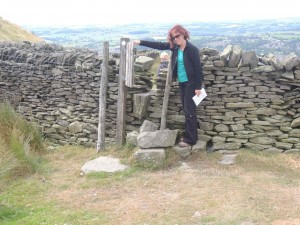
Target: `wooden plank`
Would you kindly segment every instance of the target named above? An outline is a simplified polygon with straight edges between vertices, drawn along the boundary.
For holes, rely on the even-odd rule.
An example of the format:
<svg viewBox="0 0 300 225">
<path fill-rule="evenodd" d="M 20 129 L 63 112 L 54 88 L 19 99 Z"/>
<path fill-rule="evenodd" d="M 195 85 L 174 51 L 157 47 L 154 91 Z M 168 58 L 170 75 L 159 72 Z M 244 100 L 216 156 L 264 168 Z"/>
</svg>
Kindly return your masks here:
<svg viewBox="0 0 300 225">
<path fill-rule="evenodd" d="M 162 111 L 161 121 L 160 130 L 162 130 L 166 129 L 166 124 L 168 108 L 169 95 L 170 93 L 172 79 L 171 68 L 171 62 L 169 62 L 168 67 L 167 77 L 166 82 L 164 95 Z"/>
<path fill-rule="evenodd" d="M 126 53 L 126 64 L 125 83 L 127 87 L 133 87 L 134 83 L 133 70 L 133 63 L 134 59 L 133 50 L 134 45 L 133 42 L 127 42 Z"/>
<path fill-rule="evenodd" d="M 100 81 L 99 98 L 99 118 L 98 131 L 97 152 L 105 150 L 105 129 L 106 109 L 106 101 L 107 91 L 108 71 L 109 50 L 109 43 L 104 41 L 103 46 L 103 58 L 102 69 L 102 73 Z"/>
<path fill-rule="evenodd" d="M 127 88 L 125 84 L 126 63 L 126 45 L 128 41 L 129 43 L 129 38 L 121 38 L 120 43 L 120 55 L 119 76 L 118 92 L 117 109 L 117 119 L 116 142 L 118 145 L 122 145 L 124 143 L 125 137 L 126 114 L 126 106 Z"/>
</svg>

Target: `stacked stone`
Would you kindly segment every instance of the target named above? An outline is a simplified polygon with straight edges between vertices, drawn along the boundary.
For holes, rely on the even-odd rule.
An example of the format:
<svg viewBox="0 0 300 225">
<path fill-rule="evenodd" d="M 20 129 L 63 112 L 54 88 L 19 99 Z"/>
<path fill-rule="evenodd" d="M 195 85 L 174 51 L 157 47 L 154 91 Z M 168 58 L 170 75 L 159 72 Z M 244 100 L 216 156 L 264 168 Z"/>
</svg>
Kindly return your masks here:
<svg viewBox="0 0 300 225">
<path fill-rule="evenodd" d="M 140 56 L 135 59 L 133 75 L 134 77 L 134 83 L 133 87 L 127 87 L 126 121 L 126 126 L 125 128 L 127 133 L 133 131 L 137 131 L 142 124 L 145 118 L 149 117 L 149 113 L 145 110 L 141 110 L 143 112 L 135 112 L 140 110 L 135 110 L 134 95 L 144 93 L 148 93 L 152 91 L 153 83 L 153 74 L 150 69 L 154 62 L 153 58 L 145 56 Z"/>
<path fill-rule="evenodd" d="M 198 121 L 200 122 L 199 139 L 203 141 L 211 142 L 213 150 L 235 150 L 241 148 L 248 148 L 279 152 L 300 151 L 300 58 L 293 53 L 281 60 L 271 54 L 259 58 L 253 51 L 244 51 L 238 46 L 229 45 L 221 52 L 214 49 L 204 48 L 200 50 L 203 67 L 205 89 L 208 95 L 197 108 Z M 42 129 L 45 135 L 53 141 L 61 143 L 74 143 L 95 146 L 97 138 L 99 91 L 102 59 L 94 52 L 83 49 L 65 49 L 59 46 L 46 44 L 31 44 L 27 42 L 17 44 L 0 42 L 0 101 L 9 100 L 29 120 L 37 123 Z M 166 81 L 167 70 L 162 70 L 157 78 L 156 83 L 157 90 L 151 94 L 153 74 L 149 70 L 150 60 L 146 58 L 138 59 L 135 68 L 135 87 L 127 89 L 128 93 L 126 132 L 138 130 L 145 118 L 160 126 L 160 121 Z M 114 58 L 109 60 L 106 124 L 106 137 L 109 142 L 114 142 L 116 135 L 117 101 L 118 97 L 118 75 L 119 71 L 118 60 Z M 171 130 L 184 128 L 184 117 L 180 100 L 178 84 L 173 81 L 171 89 L 168 106 L 167 127 Z M 143 105 L 136 104 L 143 98 Z M 149 97 L 148 111 L 144 109 L 148 102 Z"/>
<path fill-rule="evenodd" d="M 126 113 L 127 111 L 126 122 L 127 122 L 126 127 L 126 132 L 134 131 L 138 129 L 142 124 L 145 118 L 147 118 L 149 114 L 148 112 L 145 112 L 145 114 L 141 116 L 137 116 L 134 112 L 134 94 L 139 94 L 149 92 L 152 90 L 153 82 L 152 83 L 153 73 L 148 70 L 144 70 L 146 71 L 135 71 L 134 74 L 134 84 L 132 88 L 128 87 L 127 92 L 127 106 Z"/>
<path fill-rule="evenodd" d="M 180 95 L 179 86 L 177 81 L 173 81 L 175 82 L 172 82 L 169 100 L 168 107 L 167 126 L 171 128 L 169 129 L 177 129 L 181 130 L 184 126 L 185 121 L 183 109 L 181 102 Z"/>
<path fill-rule="evenodd" d="M 155 93 L 152 97 L 151 95 L 150 104 L 147 110 L 150 112 L 149 117 L 148 119 L 159 126 L 160 124 L 160 120 L 162 113 L 163 98 L 165 85 L 166 81 L 167 73 L 167 69 L 164 69 L 160 71 L 155 80 L 156 88 Z"/>
<path fill-rule="evenodd" d="M 100 68 L 102 59 L 94 52 L 83 49 L 64 49 L 56 45 L 40 44 L 31 44 L 26 42 L 21 44 L 9 43 L 1 43 L 0 55 L 1 73 L 1 84 L 0 97 L 2 101 L 9 100 L 28 120 L 36 122 L 40 126 L 46 137 L 52 141 L 64 144 L 67 143 L 75 143 L 87 145 L 95 145 L 97 137 L 99 94 L 99 86 L 101 73 Z M 112 113 L 107 115 L 107 136 L 115 138 L 115 128 L 116 114 Z M 109 98 L 112 92 L 116 92 L 117 83 L 109 83 L 108 88 L 108 110 L 115 111 L 111 109 L 113 100 Z M 115 80 L 116 74 L 112 67 L 115 63 L 115 60 L 110 60 L 109 80 Z"/>
<path fill-rule="evenodd" d="M 299 83 L 299 77 L 293 76 L 298 74 L 299 65 L 300 59 L 292 53 L 282 62 L 273 55 L 269 55 L 259 59 L 254 52 L 243 52 L 239 46 L 227 46 L 221 54 L 217 50 L 205 48 L 201 49 L 201 57 L 203 64 L 204 80 L 208 97 L 203 101 L 204 109 L 201 113 L 200 111 L 201 125 L 205 135 L 202 137 L 212 141 L 214 150 L 235 150 L 244 147 L 261 150 L 281 152 L 286 151 L 299 150 L 299 140 L 298 129 L 291 129 L 291 123 L 294 127 L 299 126 L 299 106 L 296 102 L 299 95 L 298 87 Z M 292 96 L 291 99 L 287 96 Z"/>
</svg>

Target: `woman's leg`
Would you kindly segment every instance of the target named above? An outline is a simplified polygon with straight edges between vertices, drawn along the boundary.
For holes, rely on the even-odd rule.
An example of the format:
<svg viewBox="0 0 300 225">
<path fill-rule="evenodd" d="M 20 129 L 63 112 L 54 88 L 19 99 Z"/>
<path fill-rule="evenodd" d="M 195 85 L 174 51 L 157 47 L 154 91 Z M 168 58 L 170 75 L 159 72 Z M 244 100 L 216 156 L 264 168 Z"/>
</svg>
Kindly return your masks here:
<svg viewBox="0 0 300 225">
<path fill-rule="evenodd" d="M 181 101 L 183 106 L 185 117 L 185 134 L 184 139 L 183 141 L 189 144 L 193 145 L 197 142 L 198 138 L 198 134 L 197 131 L 198 125 L 196 111 L 196 106 L 192 98 L 195 94 L 195 85 L 190 85 L 186 82 L 184 83 L 180 83 L 179 88 L 180 86 L 180 93 Z"/>
</svg>

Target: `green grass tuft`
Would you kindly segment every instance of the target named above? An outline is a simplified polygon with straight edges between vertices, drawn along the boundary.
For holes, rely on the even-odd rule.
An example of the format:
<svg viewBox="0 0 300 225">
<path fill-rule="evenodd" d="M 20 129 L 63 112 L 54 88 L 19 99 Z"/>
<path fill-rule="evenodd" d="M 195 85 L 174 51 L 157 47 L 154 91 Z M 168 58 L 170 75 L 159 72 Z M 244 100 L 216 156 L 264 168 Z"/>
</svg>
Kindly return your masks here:
<svg viewBox="0 0 300 225">
<path fill-rule="evenodd" d="M 0 106 L 0 142 L 1 146 L 0 149 L 0 177 L 8 176 L 13 174 L 16 175 L 29 174 L 27 173 L 37 172 L 40 168 L 41 157 L 40 155 L 46 151 L 44 146 L 42 133 L 32 124 L 25 120 L 20 114 L 16 113 L 12 107 L 7 103 L 2 103 Z"/>
</svg>

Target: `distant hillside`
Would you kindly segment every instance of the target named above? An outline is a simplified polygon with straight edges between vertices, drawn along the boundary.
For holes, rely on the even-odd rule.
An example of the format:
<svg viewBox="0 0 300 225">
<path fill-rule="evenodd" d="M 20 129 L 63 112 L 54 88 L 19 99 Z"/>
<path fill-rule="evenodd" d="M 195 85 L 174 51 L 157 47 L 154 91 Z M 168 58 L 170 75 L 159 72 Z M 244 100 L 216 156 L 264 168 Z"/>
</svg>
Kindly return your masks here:
<svg viewBox="0 0 300 225">
<path fill-rule="evenodd" d="M 300 17 L 292 18 L 265 20 L 237 21 L 201 22 L 193 22 L 182 24 L 189 30 L 191 38 L 191 42 L 199 48 L 208 47 L 223 51 L 227 45 L 239 45 L 245 51 L 254 51 L 258 55 L 262 55 L 273 54 L 277 56 L 282 56 L 287 55 L 294 51 L 300 57 Z M 26 28 L 44 39 L 48 43 L 53 43 L 64 46 L 81 47 L 102 52 L 102 43 L 109 40 L 110 52 L 118 52 L 119 50 L 121 37 L 128 37 L 131 39 L 140 39 L 162 41 L 166 40 L 167 32 L 173 24 L 163 23 L 156 23 L 148 24 L 137 23 L 130 24 L 106 26 L 98 25 L 74 26 L 45 27 L 31 26 Z M 138 49 L 143 49 L 139 45 Z"/>
<path fill-rule="evenodd" d="M 5 20 L 0 17 L 0 41 L 4 41 L 2 40 L 9 41 L 18 42 L 25 41 L 36 42 L 43 41 L 43 39 L 34 35 L 35 34 L 30 33 L 19 26 L 11 23 L 10 22 Z"/>
</svg>

